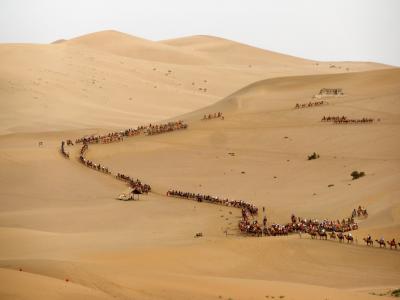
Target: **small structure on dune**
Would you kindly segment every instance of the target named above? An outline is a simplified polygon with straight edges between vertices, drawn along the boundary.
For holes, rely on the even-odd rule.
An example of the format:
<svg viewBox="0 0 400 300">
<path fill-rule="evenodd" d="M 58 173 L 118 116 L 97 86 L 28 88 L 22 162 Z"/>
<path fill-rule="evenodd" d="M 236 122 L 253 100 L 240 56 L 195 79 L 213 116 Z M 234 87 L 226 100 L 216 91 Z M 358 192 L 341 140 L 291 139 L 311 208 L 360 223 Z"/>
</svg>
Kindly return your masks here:
<svg viewBox="0 0 400 300">
<path fill-rule="evenodd" d="M 117 199 L 122 201 L 126 201 L 133 200 L 133 198 L 131 194 L 127 194 L 123 193 L 119 195 Z"/>
<path fill-rule="evenodd" d="M 136 186 L 133 190 L 128 193 L 125 194 L 125 193 L 120 194 L 117 199 L 123 201 L 135 200 L 139 200 L 139 195 L 143 193 L 141 189 L 137 187 Z M 135 199 L 135 195 L 137 195 L 137 199 Z"/>
<path fill-rule="evenodd" d="M 324 88 L 320 90 L 319 94 L 322 95 L 326 94 L 327 95 L 342 95 L 344 94 L 342 88 Z"/>
<path fill-rule="evenodd" d="M 326 96 L 343 96 L 344 94 L 344 93 L 342 88 L 322 88 L 317 95 L 314 96 L 314 98 L 319 98 L 319 99 Z"/>
<path fill-rule="evenodd" d="M 139 195 L 142 194 L 142 190 L 140 188 L 136 187 L 135 187 L 131 193 L 133 200 L 135 200 L 135 195 L 137 195 L 137 200 L 139 200 Z"/>
</svg>

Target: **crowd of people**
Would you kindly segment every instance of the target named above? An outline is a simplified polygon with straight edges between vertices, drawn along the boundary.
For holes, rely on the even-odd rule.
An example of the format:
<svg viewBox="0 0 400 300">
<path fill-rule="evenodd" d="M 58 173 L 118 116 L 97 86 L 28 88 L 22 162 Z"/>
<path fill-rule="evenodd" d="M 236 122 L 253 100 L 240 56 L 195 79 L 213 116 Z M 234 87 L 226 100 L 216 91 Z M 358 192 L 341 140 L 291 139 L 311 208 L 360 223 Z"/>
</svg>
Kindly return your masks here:
<svg viewBox="0 0 400 300">
<path fill-rule="evenodd" d="M 247 215 L 242 212 L 242 219 L 239 223 L 239 228 L 241 231 L 260 236 L 264 234 L 266 236 L 274 236 L 287 235 L 293 233 L 309 233 L 312 237 L 316 237 L 318 235 L 327 237 L 327 232 L 346 232 L 358 229 L 358 225 L 351 218 L 333 221 L 328 220 L 306 219 L 298 218 L 292 215 L 291 222 L 284 224 L 280 224 L 274 223 L 268 226 L 266 217 L 264 216 L 262 225 L 256 220 L 250 221 Z"/>
<path fill-rule="evenodd" d="M 165 124 L 155 125 L 150 124 L 146 129 L 145 131 L 147 135 L 154 135 L 169 132 L 183 129 L 187 129 L 188 125 L 182 121 L 178 121 L 174 122 L 170 122 Z"/>
<path fill-rule="evenodd" d="M 204 114 L 203 118 L 201 119 L 204 120 L 209 120 L 213 119 L 220 118 L 223 120 L 224 120 L 224 117 L 222 113 L 220 112 L 216 113 L 210 114 Z"/>
<path fill-rule="evenodd" d="M 241 200 L 230 200 L 208 195 L 204 195 L 196 193 L 185 192 L 174 190 L 170 190 L 167 192 L 167 196 L 195 200 L 199 202 L 206 202 L 221 205 L 244 209 L 245 210 L 252 215 L 256 215 L 258 212 L 258 208 L 254 205 L 245 201 Z"/>
<path fill-rule="evenodd" d="M 65 141 L 62 141 L 61 144 L 60 151 L 62 155 L 66 158 L 69 158 L 69 154 L 70 153 L 66 152 L 65 147 Z"/>
<path fill-rule="evenodd" d="M 323 116 L 323 119 L 322 117 L 321 122 L 331 122 L 335 124 L 358 124 L 362 123 L 363 124 L 368 123 L 372 123 L 376 120 L 372 118 L 368 118 L 364 117 L 360 119 L 350 119 L 345 116 Z"/>
<path fill-rule="evenodd" d="M 258 221 L 253 219 L 253 215 L 247 210 L 246 209 L 242 209 L 242 216 L 239 222 L 238 223 L 239 230 L 243 233 L 244 233 L 257 236 L 262 236 L 263 232 L 261 225 Z"/>
<path fill-rule="evenodd" d="M 121 173 L 117 173 L 116 178 L 120 180 L 125 181 L 132 189 L 132 190 L 137 192 L 141 194 L 144 193 L 148 194 L 151 190 L 151 189 L 150 185 L 146 184 L 142 184 L 140 180 L 138 179 L 135 180 L 129 176 L 125 175 Z"/>
<path fill-rule="evenodd" d="M 296 102 L 295 109 L 307 108 L 311 107 L 320 106 L 325 104 L 329 104 L 328 103 L 327 101 L 316 101 L 312 102 L 310 101 L 309 103 L 305 103 L 301 104 L 297 103 Z"/>
</svg>

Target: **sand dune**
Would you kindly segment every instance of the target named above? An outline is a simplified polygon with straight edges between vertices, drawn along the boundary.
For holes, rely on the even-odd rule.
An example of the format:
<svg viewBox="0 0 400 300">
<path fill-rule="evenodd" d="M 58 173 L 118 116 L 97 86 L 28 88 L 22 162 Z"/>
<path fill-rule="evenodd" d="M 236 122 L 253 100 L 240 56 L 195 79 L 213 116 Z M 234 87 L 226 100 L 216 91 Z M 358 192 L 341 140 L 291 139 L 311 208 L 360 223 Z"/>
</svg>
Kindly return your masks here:
<svg viewBox="0 0 400 300">
<path fill-rule="evenodd" d="M 223 63 L 229 65 L 244 65 L 249 68 L 257 67 L 261 66 L 270 68 L 278 66 L 287 70 L 295 68 L 304 68 L 312 64 L 319 69 L 323 69 L 327 73 L 338 71 L 344 72 L 352 70 L 362 70 L 378 68 L 383 68 L 386 66 L 380 64 L 364 62 L 317 62 L 262 49 L 222 38 L 218 37 L 203 35 L 197 35 L 174 39 L 161 41 L 163 43 L 168 45 L 175 46 L 182 49 L 195 51 L 207 55 L 213 60 L 219 63 Z"/>
<path fill-rule="evenodd" d="M 130 127 L 150 121 L 165 119 L 195 110 L 214 103 L 224 97 L 253 82 L 268 78 L 295 75 L 348 72 L 387 68 L 381 64 L 337 62 L 334 69 L 331 63 L 318 63 L 287 56 L 213 37 L 195 37 L 182 40 L 188 43 L 208 45 L 206 51 L 200 47 L 192 49 L 173 45 L 173 42 L 153 42 L 114 31 L 104 31 L 83 36 L 60 43 L 45 45 L 19 44 L 0 44 L 0 63 L 2 67 L 0 78 L 0 127 L 0 133 L 29 132 L 37 132 L 91 128 L 113 128 Z"/>
<path fill-rule="evenodd" d="M 218 62 L 222 62 L 228 64 L 240 65 L 242 64 L 247 65 L 250 69 L 254 63 L 254 65 L 268 65 L 266 66 L 277 65 L 283 66 L 307 64 L 312 62 L 303 59 L 281 54 L 250 46 L 225 39 L 211 36 L 198 35 L 196 36 L 192 36 L 170 40 L 162 41 L 162 43 L 184 49 L 206 54 Z"/>
<path fill-rule="evenodd" d="M 113 31 L 104 31 L 49 45 L 14 44 L 0 45 L 0 131 L 0 259 L 0 299 L 356 299 L 374 299 L 373 293 L 384 293 L 399 286 L 400 251 L 365 247 L 361 239 L 368 234 L 400 239 L 400 163 L 399 69 L 372 63 L 342 62 L 315 62 L 271 52 L 215 37 L 197 36 L 158 42 L 149 41 Z M 269 222 L 288 222 L 291 212 L 306 218 L 333 219 L 347 217 L 358 204 L 368 208 L 369 218 L 359 220 L 360 229 L 352 233 L 356 240 L 353 246 L 332 241 L 311 240 L 307 235 L 298 236 L 253 238 L 241 235 L 236 227 L 241 214 L 238 209 L 166 197 L 165 192 L 171 188 L 247 200 L 261 207 L 266 206 Z M 189 123 L 189 129 L 158 135 L 126 138 L 124 142 L 105 145 L 91 145 L 87 154 L 88 158 L 106 165 L 114 172 L 123 172 L 153 185 L 153 192 L 137 201 L 117 202 L 116 197 L 128 189 L 121 181 L 83 166 L 78 161 L 79 146 L 67 147 L 72 159 L 64 159 L 59 152 L 60 141 L 166 119 L 182 119 Z M 308 103 L 323 88 L 343 88 L 344 96 L 323 98 L 329 105 L 295 110 L 295 103 Z M 338 125 L 320 122 L 323 115 L 344 115 L 350 118 L 374 117 L 375 123 Z M 200 120 L 205 113 L 223 112 L 224 120 Z M 353 170 L 365 171 L 366 177 L 352 181 L 350 175 Z M 306 156 L 315 151 L 322 157 L 309 162 Z M 203 232 L 203 238 L 194 238 L 195 232 Z"/>
<path fill-rule="evenodd" d="M 128 57 L 156 62 L 162 62 L 170 64 L 187 64 L 191 65 L 202 64 L 207 64 L 207 57 L 202 57 L 191 51 L 187 51 L 177 48 L 125 34 L 117 31 L 109 30 L 89 34 L 69 40 L 66 44 L 84 46 L 116 55 L 124 57 Z"/>
</svg>

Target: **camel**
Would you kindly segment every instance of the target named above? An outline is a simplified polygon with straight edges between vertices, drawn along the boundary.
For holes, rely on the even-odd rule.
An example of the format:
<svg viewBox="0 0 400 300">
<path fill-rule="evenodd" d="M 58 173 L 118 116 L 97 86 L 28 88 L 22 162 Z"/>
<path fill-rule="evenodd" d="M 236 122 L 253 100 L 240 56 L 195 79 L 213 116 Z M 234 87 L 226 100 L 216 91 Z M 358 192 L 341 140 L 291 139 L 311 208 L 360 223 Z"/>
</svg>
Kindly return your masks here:
<svg viewBox="0 0 400 300">
<path fill-rule="evenodd" d="M 320 238 L 320 240 L 323 239 L 327 240 L 327 233 L 324 231 L 318 231 L 318 234 Z"/>
<path fill-rule="evenodd" d="M 341 241 L 341 244 L 344 240 L 344 236 L 342 232 L 339 232 L 337 235 L 337 236 L 339 240 L 340 243 Z"/>
<path fill-rule="evenodd" d="M 309 233 L 312 239 L 315 239 L 317 236 L 317 232 L 313 231 L 310 231 Z"/>
<path fill-rule="evenodd" d="M 373 246 L 373 242 L 374 243 L 372 239 L 370 237 L 368 238 L 363 238 L 363 239 L 367 245 L 368 247 L 369 245 Z"/>
<path fill-rule="evenodd" d="M 259 237 L 262 236 L 263 232 L 262 230 L 259 226 L 255 226 L 257 227 L 254 227 L 253 232 L 255 235 Z"/>
<path fill-rule="evenodd" d="M 387 243 L 390 247 L 391 250 L 393 248 L 397 250 L 397 245 L 394 239 L 391 241 L 387 241 Z"/>
<path fill-rule="evenodd" d="M 271 234 L 271 233 L 267 227 L 266 226 L 263 230 L 264 237 L 265 236 L 270 236 Z"/>
<path fill-rule="evenodd" d="M 329 235 L 330 239 L 332 239 L 336 240 L 337 237 L 335 231 L 331 232 Z"/>
<path fill-rule="evenodd" d="M 348 234 L 349 235 L 344 235 L 347 241 L 347 243 L 353 243 L 354 239 L 352 235 Z"/>
<path fill-rule="evenodd" d="M 383 245 L 384 248 L 386 248 L 386 244 L 384 240 L 375 240 L 379 245 L 380 249 Z"/>
</svg>

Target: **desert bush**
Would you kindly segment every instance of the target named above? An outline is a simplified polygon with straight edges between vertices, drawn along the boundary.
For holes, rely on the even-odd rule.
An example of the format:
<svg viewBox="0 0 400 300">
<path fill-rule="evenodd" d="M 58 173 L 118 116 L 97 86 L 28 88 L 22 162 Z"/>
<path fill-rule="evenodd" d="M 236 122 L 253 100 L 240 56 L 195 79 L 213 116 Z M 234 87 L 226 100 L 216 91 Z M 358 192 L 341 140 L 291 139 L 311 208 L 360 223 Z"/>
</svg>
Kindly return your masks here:
<svg viewBox="0 0 400 300">
<path fill-rule="evenodd" d="M 350 175 L 351 175 L 353 180 L 357 179 L 366 175 L 365 174 L 364 172 L 353 171 Z"/>
<path fill-rule="evenodd" d="M 395 289 L 397 290 L 393 290 L 391 293 L 392 296 L 395 297 L 400 297 L 400 289 Z"/>
<path fill-rule="evenodd" d="M 318 155 L 315 151 L 314 153 L 308 156 L 308 160 L 311 160 L 316 159 L 320 157 L 319 154 Z"/>
</svg>

